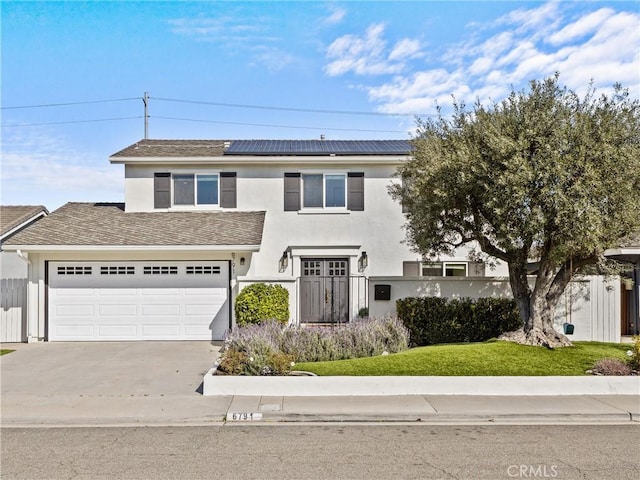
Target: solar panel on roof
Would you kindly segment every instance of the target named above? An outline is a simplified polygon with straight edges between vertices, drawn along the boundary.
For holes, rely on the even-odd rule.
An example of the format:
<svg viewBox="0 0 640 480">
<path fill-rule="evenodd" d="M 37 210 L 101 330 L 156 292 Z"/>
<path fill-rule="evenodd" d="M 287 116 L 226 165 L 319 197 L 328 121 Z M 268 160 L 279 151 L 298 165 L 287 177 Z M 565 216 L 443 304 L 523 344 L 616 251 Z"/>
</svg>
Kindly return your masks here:
<svg viewBox="0 0 640 480">
<path fill-rule="evenodd" d="M 231 143 L 230 147 L 226 149 L 225 155 L 351 155 L 355 154 L 364 155 L 385 154 L 406 155 L 412 150 L 410 142 L 403 140 L 236 140 Z"/>
</svg>

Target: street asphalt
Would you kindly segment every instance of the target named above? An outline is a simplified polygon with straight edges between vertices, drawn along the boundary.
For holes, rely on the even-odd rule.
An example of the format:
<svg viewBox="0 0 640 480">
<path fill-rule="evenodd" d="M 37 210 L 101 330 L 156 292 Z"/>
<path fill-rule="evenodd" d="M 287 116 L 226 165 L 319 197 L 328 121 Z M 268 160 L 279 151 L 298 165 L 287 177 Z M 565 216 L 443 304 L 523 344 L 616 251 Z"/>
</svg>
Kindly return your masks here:
<svg viewBox="0 0 640 480">
<path fill-rule="evenodd" d="M 218 356 L 220 345 L 207 342 L 74 342 L 63 343 L 3 344 L 2 348 L 16 349 L 11 353 L 0 357 L 1 426 L 95 426 L 162 425 L 169 426 L 260 423 L 283 424 L 294 422 L 405 422 L 431 424 L 554 424 L 577 423 L 624 424 L 640 423 L 640 395 L 546 395 L 525 396 L 449 395 L 323 396 L 202 396 L 202 378 Z"/>
</svg>

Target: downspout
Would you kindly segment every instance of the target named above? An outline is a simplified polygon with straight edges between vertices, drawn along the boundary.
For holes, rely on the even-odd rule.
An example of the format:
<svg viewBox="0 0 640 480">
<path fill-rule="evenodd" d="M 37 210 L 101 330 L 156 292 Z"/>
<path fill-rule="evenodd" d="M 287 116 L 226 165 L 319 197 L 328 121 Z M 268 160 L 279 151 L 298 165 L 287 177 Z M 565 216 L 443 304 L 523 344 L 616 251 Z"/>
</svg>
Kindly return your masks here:
<svg viewBox="0 0 640 480">
<path fill-rule="evenodd" d="M 33 343 L 34 339 L 29 333 L 29 317 L 28 313 L 29 307 L 29 279 L 31 275 L 31 268 L 32 264 L 28 257 L 28 253 L 23 253 L 21 249 L 16 250 L 16 255 L 22 260 L 27 263 L 28 267 L 26 299 L 26 305 L 24 306 L 27 312 L 26 317 L 27 319 L 25 327 L 27 331 L 26 336 L 27 343 Z"/>
<path fill-rule="evenodd" d="M 633 318 L 633 327 L 635 336 L 640 334 L 640 260 L 635 265 L 632 274 L 632 278 L 634 282 L 634 287 L 635 291 L 632 300 L 632 309 L 631 314 Z"/>
</svg>

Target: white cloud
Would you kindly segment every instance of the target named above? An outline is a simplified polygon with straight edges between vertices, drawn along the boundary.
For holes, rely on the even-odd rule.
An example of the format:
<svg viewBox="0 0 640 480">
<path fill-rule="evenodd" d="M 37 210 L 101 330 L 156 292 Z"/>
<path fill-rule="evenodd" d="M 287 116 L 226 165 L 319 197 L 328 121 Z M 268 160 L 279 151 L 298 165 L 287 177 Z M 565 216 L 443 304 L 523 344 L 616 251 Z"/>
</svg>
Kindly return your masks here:
<svg viewBox="0 0 640 480">
<path fill-rule="evenodd" d="M 229 15 L 212 18 L 205 17 L 172 19 L 168 21 L 173 33 L 193 38 L 195 41 L 214 43 L 227 55 L 244 56 L 250 66 L 260 66 L 271 72 L 283 69 L 294 61 L 294 57 L 277 46 L 283 41 L 279 35 L 270 33 L 269 29 L 270 21 L 266 18 L 253 20 L 251 24 L 245 22 L 244 18 L 238 19 Z"/>
<path fill-rule="evenodd" d="M 398 42 L 396 44 L 391 52 L 388 57 L 389 60 L 401 60 L 407 58 L 414 58 L 422 55 L 420 50 L 421 48 L 420 42 L 418 40 L 405 38 Z"/>
<path fill-rule="evenodd" d="M 552 0 L 536 8 L 530 9 L 521 9 L 515 10 L 499 18 L 495 23 L 497 25 L 506 25 L 512 28 L 515 33 L 520 34 L 527 34 L 531 32 L 535 38 L 540 38 L 546 36 L 548 32 L 556 28 L 560 24 L 561 13 L 559 10 L 559 2 Z"/>
<path fill-rule="evenodd" d="M 387 44 L 383 37 L 385 28 L 384 24 L 373 24 L 367 30 L 364 36 L 360 36 L 349 34 L 338 38 L 328 47 L 326 57 L 332 61 L 325 66 L 325 72 L 330 76 L 337 76 L 352 72 L 358 75 L 371 75 L 394 74 L 399 73 L 405 69 L 405 60 L 422 55 L 420 43 L 416 40 L 406 38 L 399 40 L 389 52 Z"/>
<path fill-rule="evenodd" d="M 254 24 L 238 23 L 234 18 L 227 16 L 212 18 L 186 18 L 172 19 L 168 21 L 173 33 L 209 40 L 216 39 L 220 40 L 240 34 L 246 35 L 251 34 L 258 34 L 263 31 L 259 24 Z"/>
<path fill-rule="evenodd" d="M 279 71 L 295 61 L 295 58 L 291 55 L 279 49 L 274 47 L 261 46 L 255 48 L 254 59 L 250 64 L 252 66 L 256 66 L 263 67 L 272 72 Z"/>
<path fill-rule="evenodd" d="M 600 10 L 579 18 L 577 21 L 568 24 L 548 38 L 548 42 L 553 45 L 559 45 L 580 38 L 597 31 L 604 21 L 614 13 L 612 9 L 600 9 Z"/>
<path fill-rule="evenodd" d="M 545 78 L 559 71 L 561 83 L 581 94 L 585 93 L 592 79 L 599 92 L 610 92 L 613 84 L 620 81 L 636 99 L 640 94 L 640 15 L 633 11 L 615 11 L 610 8 L 591 9 L 589 3 L 568 4 L 552 1 L 529 9 L 517 9 L 486 25 L 477 25 L 458 43 L 442 47 L 441 51 L 427 67 L 416 62 L 403 62 L 402 68 L 377 70 L 394 76 L 381 84 L 364 86 L 372 102 L 383 112 L 414 113 L 434 113 L 436 104 L 447 108 L 453 95 L 459 102 L 474 103 L 477 99 L 484 103 L 501 101 L 512 88 L 521 89 L 531 80 Z M 370 32 L 363 38 L 351 36 L 341 37 L 343 44 L 333 42 L 338 46 L 359 46 L 363 48 L 351 50 L 344 48 L 332 52 L 344 60 L 351 58 L 351 63 L 327 65 L 327 73 L 336 75 L 348 72 L 363 73 L 374 64 L 393 65 L 390 55 L 384 56 L 387 48 L 383 38 L 384 29 L 378 28 L 373 36 Z M 409 57 L 418 57 L 423 54 L 421 46 L 407 39 L 400 49 L 400 41 L 395 46 Z M 364 38 L 376 40 L 376 58 L 367 57 Z M 354 59 L 363 61 L 359 71 Z"/>
<path fill-rule="evenodd" d="M 2 153 L 2 204 L 42 204 L 50 209 L 54 209 L 69 201 L 123 201 L 123 176 L 122 169 L 108 164 L 104 158 L 89 158 L 84 154 L 75 150 L 63 140 L 52 135 L 45 130 L 34 127 L 23 127 L 4 134 Z"/>
<path fill-rule="evenodd" d="M 322 23 L 326 25 L 335 25 L 341 22 L 345 18 L 346 14 L 346 10 L 340 7 L 335 6 L 331 6 L 330 9 L 331 12 L 330 15 L 322 20 Z"/>
</svg>

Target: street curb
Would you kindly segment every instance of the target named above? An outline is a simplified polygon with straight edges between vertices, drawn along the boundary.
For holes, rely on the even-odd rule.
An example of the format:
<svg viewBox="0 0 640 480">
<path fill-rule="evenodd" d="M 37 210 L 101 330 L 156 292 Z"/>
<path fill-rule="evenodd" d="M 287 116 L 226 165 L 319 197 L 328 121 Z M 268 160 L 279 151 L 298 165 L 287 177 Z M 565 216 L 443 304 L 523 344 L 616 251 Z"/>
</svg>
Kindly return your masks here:
<svg viewBox="0 0 640 480">
<path fill-rule="evenodd" d="M 373 414 L 363 415 L 337 414 L 267 414 L 262 417 L 262 423 L 400 423 L 433 424 L 471 423 L 476 424 L 538 424 L 542 423 L 555 424 L 597 423 L 608 424 L 629 424 L 633 422 L 630 414 L 623 412 L 615 414 L 518 414 L 494 415 L 457 415 L 453 414 L 435 415 L 411 414 L 377 415 Z M 227 419 L 227 423 L 248 423 L 246 422 L 234 422 Z"/>
<path fill-rule="evenodd" d="M 315 397 L 342 396 L 432 395 L 530 396 L 571 395 L 640 395 L 640 376 L 551 376 L 529 377 L 503 376 L 462 376 L 456 377 L 434 376 L 335 376 L 328 377 L 312 376 L 240 376 L 214 375 L 215 368 L 211 368 L 203 378 L 203 396 L 311 396 Z"/>
</svg>

